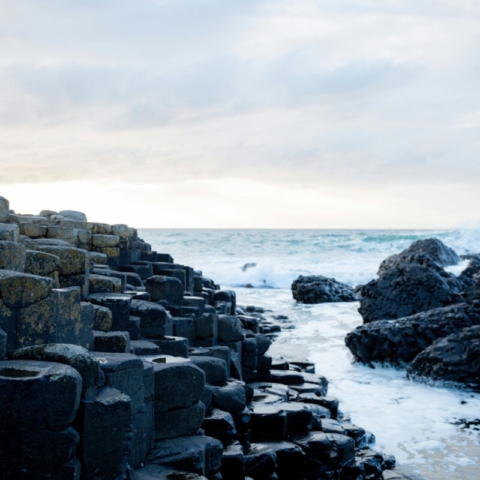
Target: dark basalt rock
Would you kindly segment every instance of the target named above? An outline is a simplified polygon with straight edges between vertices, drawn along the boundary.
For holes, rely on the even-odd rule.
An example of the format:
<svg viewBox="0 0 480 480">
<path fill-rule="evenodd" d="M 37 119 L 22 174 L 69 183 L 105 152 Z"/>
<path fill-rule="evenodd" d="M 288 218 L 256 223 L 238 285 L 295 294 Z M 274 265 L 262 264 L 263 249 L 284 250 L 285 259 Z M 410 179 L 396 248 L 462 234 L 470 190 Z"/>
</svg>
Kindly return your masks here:
<svg viewBox="0 0 480 480">
<path fill-rule="evenodd" d="M 445 272 L 419 265 L 402 263 L 383 272 L 377 280 L 373 280 L 360 288 L 360 306 L 359 311 L 365 323 L 380 320 L 389 320 L 396 319 L 437 308 L 443 307 L 462 302 L 462 298 L 459 293 L 463 285 Z"/>
<path fill-rule="evenodd" d="M 419 240 L 415 242 L 399 254 L 395 254 L 389 257 L 382 262 L 379 268 L 378 275 L 381 275 L 391 268 L 405 263 L 412 264 L 416 264 L 431 268 L 436 267 L 441 267 L 458 264 L 461 258 L 450 248 L 445 245 L 439 240 L 434 238 Z"/>
<path fill-rule="evenodd" d="M 345 343 L 357 360 L 367 363 L 374 361 L 387 362 L 394 364 L 403 364 L 411 362 L 420 352 L 437 340 L 454 333 L 458 333 L 464 328 L 480 324 L 480 311 L 465 303 L 435 309 L 396 320 L 380 320 L 360 326 L 346 336 Z"/>
<path fill-rule="evenodd" d="M 407 370 L 407 374 L 410 378 L 417 379 L 430 379 L 434 381 L 444 381 L 457 383 L 480 390 L 480 325 L 475 325 L 441 339 L 431 345 L 418 355 L 409 366 Z"/>
<path fill-rule="evenodd" d="M 307 304 L 314 304 L 332 302 L 346 302 L 358 300 L 353 288 L 334 279 L 318 275 L 300 276 L 293 282 L 291 286 L 293 297 L 297 302 Z"/>
</svg>

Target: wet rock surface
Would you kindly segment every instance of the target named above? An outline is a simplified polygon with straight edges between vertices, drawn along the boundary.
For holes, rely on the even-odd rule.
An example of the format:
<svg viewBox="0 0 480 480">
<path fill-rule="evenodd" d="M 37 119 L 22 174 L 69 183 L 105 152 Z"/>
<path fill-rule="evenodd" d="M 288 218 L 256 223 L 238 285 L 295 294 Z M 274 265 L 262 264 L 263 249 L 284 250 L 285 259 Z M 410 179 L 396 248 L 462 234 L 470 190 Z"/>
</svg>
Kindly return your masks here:
<svg viewBox="0 0 480 480">
<path fill-rule="evenodd" d="M 366 363 L 377 361 L 403 365 L 409 363 L 423 350 L 440 338 L 456 333 L 467 327 L 480 324 L 480 311 L 465 303 L 461 303 L 447 307 L 439 308 L 396 320 L 380 320 L 360 326 L 346 336 L 345 342 L 355 358 Z"/>
<path fill-rule="evenodd" d="M 419 265 L 402 263 L 383 272 L 377 280 L 373 280 L 360 288 L 360 305 L 359 312 L 362 316 L 365 323 L 380 320 L 396 319 L 422 312 L 463 302 L 458 285 L 451 285 L 448 281 L 450 277 L 446 277 L 434 269 Z"/>
<path fill-rule="evenodd" d="M 420 380 L 444 381 L 458 383 L 480 391 L 480 325 L 475 325 L 441 339 L 437 341 L 420 353 L 410 364 L 407 369 L 407 373 L 410 378 L 414 378 Z"/>
<path fill-rule="evenodd" d="M 371 438 L 364 430 L 339 417 L 339 400 L 327 396 L 329 382 L 308 363 L 276 361 L 268 355 L 268 348 L 282 329 L 291 326 L 287 318 L 259 307 L 238 305 L 234 290 L 225 290 L 190 266 L 179 264 L 167 253 L 155 252 L 131 227 L 88 222 L 83 212 L 43 210 L 39 216 L 10 213 L 8 201 L 0 197 L 0 480 L 123 480 L 180 479 L 237 480 L 352 478 L 356 480 L 382 478 L 382 471 L 393 466 L 384 456 L 375 453 L 376 463 L 363 453 Z M 323 279 L 305 296 L 306 301 L 354 301 L 353 290 L 331 279 Z"/>
<path fill-rule="evenodd" d="M 353 288 L 334 279 L 318 275 L 300 276 L 293 282 L 291 286 L 293 297 L 298 303 L 313 304 L 331 302 L 348 302 L 358 300 Z"/>
</svg>

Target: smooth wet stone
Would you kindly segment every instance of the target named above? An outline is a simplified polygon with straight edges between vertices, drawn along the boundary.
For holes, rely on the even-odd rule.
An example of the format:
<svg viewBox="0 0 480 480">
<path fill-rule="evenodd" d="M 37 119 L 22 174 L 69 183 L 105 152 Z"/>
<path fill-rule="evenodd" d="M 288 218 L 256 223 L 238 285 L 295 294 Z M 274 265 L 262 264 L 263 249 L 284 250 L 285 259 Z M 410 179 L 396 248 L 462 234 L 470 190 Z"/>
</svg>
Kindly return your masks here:
<svg viewBox="0 0 480 480">
<path fill-rule="evenodd" d="M 308 405 L 303 404 L 299 402 L 283 402 L 275 405 L 275 407 L 284 412 L 286 417 L 286 429 L 288 434 L 297 434 L 302 432 L 308 430 L 310 424 L 312 419 L 312 412 Z"/>
<path fill-rule="evenodd" d="M 206 435 L 217 439 L 226 445 L 227 445 L 236 438 L 237 434 L 235 423 L 231 414 L 218 409 L 213 409 L 211 413 L 205 417 L 201 426 Z"/>
<path fill-rule="evenodd" d="M 187 339 L 182 337 L 165 336 L 161 338 L 151 338 L 151 342 L 155 343 L 158 346 L 160 354 L 188 358 L 188 343 Z"/>
<path fill-rule="evenodd" d="M 313 474 L 323 475 L 328 472 L 337 471 L 354 460 L 355 456 L 355 445 L 354 440 L 344 435 L 332 433 L 321 433 L 313 432 L 301 435 L 293 439 L 294 443 L 300 446 L 307 455 L 308 473 Z"/>
<path fill-rule="evenodd" d="M 172 327 L 173 335 L 178 337 L 182 337 L 187 339 L 189 347 L 193 347 L 195 344 L 196 329 L 195 328 L 195 320 L 191 318 L 173 317 L 172 320 Z"/>
<path fill-rule="evenodd" d="M 51 295 L 55 305 L 55 321 L 56 326 L 55 339 L 56 343 L 64 343 L 77 344 L 84 347 L 89 350 L 93 350 L 93 332 L 94 312 L 87 303 L 81 301 L 82 295 L 79 287 L 71 287 L 69 288 L 53 289 Z"/>
<path fill-rule="evenodd" d="M 231 480 L 245 480 L 245 459 L 242 445 L 238 442 L 234 442 L 223 450 L 221 468 L 221 473 L 223 478 Z"/>
<path fill-rule="evenodd" d="M 274 451 L 277 459 L 277 472 L 279 480 L 289 480 L 296 479 L 300 480 L 304 478 L 306 474 L 306 456 L 302 449 L 297 445 L 290 442 L 283 441 L 279 442 L 265 442 L 265 445 Z"/>
<path fill-rule="evenodd" d="M 0 426 L 14 428 L 20 431 L 32 431 L 64 428 L 71 424 L 78 409 L 82 386 L 81 377 L 77 370 L 69 366 L 57 363 L 32 360 L 5 360 L 0 362 Z"/>
<path fill-rule="evenodd" d="M 122 353 L 130 353 L 130 337 L 128 332 L 115 331 L 109 332 L 93 331 L 94 339 L 94 351 L 97 352 Z"/>
<path fill-rule="evenodd" d="M 82 402 L 78 424 L 81 437 L 79 458 L 82 462 L 82 471 L 85 479 L 100 480 L 120 478 L 124 478 L 128 469 L 132 424 L 132 410 L 130 397 L 113 388 L 105 387 L 99 393 L 94 401 Z"/>
<path fill-rule="evenodd" d="M 189 407 L 197 403 L 201 398 L 205 384 L 205 373 L 190 361 L 186 360 L 180 363 L 157 363 L 155 357 L 144 357 L 145 361 L 149 361 L 154 365 L 155 383 L 155 412 L 165 412 L 171 409 Z M 162 357 L 157 358 L 162 359 Z"/>
<path fill-rule="evenodd" d="M 251 416 L 251 438 L 254 442 L 262 440 L 281 440 L 286 438 L 286 415 L 284 411 L 276 405 L 272 405 L 264 406 L 260 404 L 256 404 L 253 409 Z"/>
<path fill-rule="evenodd" d="M 146 466 L 131 472 L 130 477 L 131 480 L 201 480 L 207 480 L 207 477 L 195 473 L 164 467 L 154 464 L 147 464 Z"/>
<path fill-rule="evenodd" d="M 91 303 L 108 308 L 112 314 L 112 325 L 111 329 L 115 331 L 126 331 L 127 325 L 130 318 L 130 311 L 132 300 L 130 296 L 125 294 L 113 294 L 98 293 L 90 295 L 87 299 Z"/>
<path fill-rule="evenodd" d="M 240 321 L 236 316 L 230 315 L 218 315 L 218 340 L 221 342 L 237 342 L 242 340 L 243 336 L 242 329 L 242 325 Z"/>
<path fill-rule="evenodd" d="M 214 299 L 215 302 L 225 302 L 230 305 L 230 310 L 228 314 L 234 315 L 236 310 L 236 293 L 232 290 L 219 290 L 215 292 Z"/>
<path fill-rule="evenodd" d="M 220 386 L 210 386 L 213 396 L 213 400 L 212 402 L 214 406 L 222 410 L 232 413 L 237 413 L 244 410 L 247 402 L 245 383 L 237 380 L 231 380 Z"/>
<path fill-rule="evenodd" d="M 212 385 L 223 385 L 227 380 L 227 367 L 226 362 L 222 359 L 214 357 L 208 356 L 199 356 L 191 355 L 190 358 L 193 363 L 205 372 L 206 382 Z"/>
<path fill-rule="evenodd" d="M 141 318 L 141 327 L 142 335 L 146 338 L 159 338 L 163 336 L 172 336 L 172 316 L 162 306 L 155 303 L 142 300 L 132 300 L 130 310 L 131 315 Z"/>
<path fill-rule="evenodd" d="M 131 353 L 138 355 L 160 355 L 160 348 L 154 343 L 150 341 L 144 340 L 135 340 L 130 342 L 131 349 Z"/>
<path fill-rule="evenodd" d="M 338 412 L 339 402 L 337 398 L 331 397 L 320 396 L 314 393 L 303 393 L 298 396 L 298 401 L 309 404 L 315 404 L 323 407 L 328 409 L 331 413 L 331 418 L 336 419 Z"/>
<path fill-rule="evenodd" d="M 181 281 L 176 278 L 162 275 L 155 275 L 146 279 L 145 284 L 146 290 L 151 296 L 153 302 L 161 300 L 166 300 L 171 305 L 176 305 L 180 306 L 183 305 L 183 301 L 184 287 Z"/>
<path fill-rule="evenodd" d="M 196 337 L 209 338 L 218 338 L 218 315 L 215 313 L 205 313 L 200 317 L 195 319 L 195 331 Z"/>
<path fill-rule="evenodd" d="M 192 406 L 168 411 L 158 411 L 155 408 L 155 440 L 160 440 L 176 438 L 182 436 L 195 435 L 199 430 L 205 417 L 205 405 L 200 401 Z"/>
<path fill-rule="evenodd" d="M 95 352 L 91 354 L 98 360 L 101 369 L 105 377 L 105 386 L 113 388 L 130 397 L 132 412 L 134 415 L 140 413 L 142 409 L 145 397 L 145 393 L 143 384 L 144 368 L 144 364 L 142 360 L 136 356 L 131 354 L 115 353 L 103 353 Z"/>
<path fill-rule="evenodd" d="M 271 381 L 275 383 L 279 383 L 287 385 L 301 385 L 305 382 L 304 377 L 301 373 L 290 371 L 272 370 L 270 373 L 270 377 Z"/>
<path fill-rule="evenodd" d="M 87 350 L 80 346 L 68 344 L 49 344 L 47 345 L 35 346 L 23 348 L 13 352 L 12 359 L 17 360 L 35 360 L 59 363 L 70 366 L 76 370 L 81 376 L 82 380 L 82 399 L 91 400 L 95 398 L 97 394 L 97 386 L 99 375 L 99 361 Z"/>
<path fill-rule="evenodd" d="M 7 352 L 7 334 L 4 330 L 0 328 L 0 360 L 1 360 L 6 356 Z"/>
<path fill-rule="evenodd" d="M 222 449 L 223 447 L 221 441 L 205 436 L 190 436 L 156 442 L 154 450 L 149 453 L 147 461 L 153 463 L 161 465 L 184 469 L 198 474 L 207 475 L 209 478 L 217 473 L 221 469 Z"/>
<path fill-rule="evenodd" d="M 270 447 L 265 444 L 253 443 L 250 446 L 249 451 L 245 453 L 245 466 L 246 474 L 255 480 L 261 480 L 267 478 L 271 475 L 273 475 L 277 466 L 277 459 L 274 451 Z"/>
</svg>

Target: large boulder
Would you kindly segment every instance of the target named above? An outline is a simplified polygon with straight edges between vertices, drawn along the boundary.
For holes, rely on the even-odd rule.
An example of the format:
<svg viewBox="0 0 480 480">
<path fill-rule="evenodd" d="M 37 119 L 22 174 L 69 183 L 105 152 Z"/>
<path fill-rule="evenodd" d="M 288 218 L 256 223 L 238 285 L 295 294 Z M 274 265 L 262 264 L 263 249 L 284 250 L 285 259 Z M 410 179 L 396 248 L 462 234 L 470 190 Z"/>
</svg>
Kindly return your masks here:
<svg viewBox="0 0 480 480">
<path fill-rule="evenodd" d="M 300 276 L 293 282 L 291 286 L 293 297 L 297 302 L 307 304 L 314 304 L 330 302 L 345 302 L 357 300 L 354 289 L 353 288 L 334 279 L 318 275 Z"/>
<path fill-rule="evenodd" d="M 442 270 L 441 272 L 435 269 L 416 264 L 401 263 L 383 272 L 378 279 L 371 281 L 360 288 L 360 306 L 359 311 L 365 323 L 378 320 L 398 319 L 421 312 L 462 302 L 462 298 L 459 294 L 462 286 Z"/>
<path fill-rule="evenodd" d="M 417 379 L 429 379 L 435 381 L 443 381 L 459 383 L 478 390 L 480 387 L 480 325 L 475 325 L 441 339 L 431 345 L 418 355 L 409 366 L 407 370 L 407 374 L 410 378 Z"/>
<path fill-rule="evenodd" d="M 450 248 L 444 245 L 440 240 L 433 238 L 416 241 L 406 249 L 399 253 L 392 255 L 383 261 L 379 267 L 378 276 L 391 268 L 403 263 L 422 265 L 428 267 L 441 267 L 458 264 L 460 260 L 459 256 Z"/>
<path fill-rule="evenodd" d="M 395 364 L 403 364 L 411 362 L 420 352 L 437 340 L 453 333 L 458 333 L 464 328 L 480 324 L 480 311 L 465 303 L 435 309 L 396 320 L 380 320 L 360 326 L 346 336 L 345 343 L 357 360 L 369 363 L 373 361 L 388 362 Z"/>
</svg>

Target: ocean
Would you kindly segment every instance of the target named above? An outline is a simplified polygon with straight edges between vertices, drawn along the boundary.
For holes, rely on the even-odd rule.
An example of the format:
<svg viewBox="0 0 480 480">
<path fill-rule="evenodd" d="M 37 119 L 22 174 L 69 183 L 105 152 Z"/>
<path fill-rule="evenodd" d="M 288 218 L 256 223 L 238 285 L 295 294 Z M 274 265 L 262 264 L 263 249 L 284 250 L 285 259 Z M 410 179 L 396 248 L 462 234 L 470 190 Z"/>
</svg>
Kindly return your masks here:
<svg viewBox="0 0 480 480">
<path fill-rule="evenodd" d="M 174 229 L 139 229 L 139 235 L 157 251 L 171 254 L 177 263 L 191 266 L 213 279 L 224 288 L 236 290 L 239 305 L 257 305 L 271 311 L 266 315 L 279 314 L 288 316 L 284 329 L 270 349 L 269 354 L 276 358 L 313 361 L 317 372 L 326 376 L 330 382 L 328 394 L 339 398 L 341 411 L 357 424 L 376 435 L 375 449 L 395 455 L 400 471 L 419 479 L 431 480 L 446 479 L 452 480 L 477 479 L 480 475 L 480 425 L 464 427 L 480 418 L 480 394 L 448 388 L 441 385 L 431 386 L 408 381 L 403 370 L 378 365 L 374 368 L 354 363 L 352 356 L 344 344 L 345 335 L 362 323 L 357 302 L 310 305 L 299 305 L 293 300 L 290 289 L 291 282 L 300 275 L 320 274 L 354 286 L 365 283 L 376 277 L 378 266 L 383 259 L 406 248 L 415 240 L 436 237 L 460 254 L 480 253 L 480 231 L 467 229 L 445 230 L 200 230 Z M 465 267 L 464 262 L 448 269 L 457 274 Z"/>
</svg>

